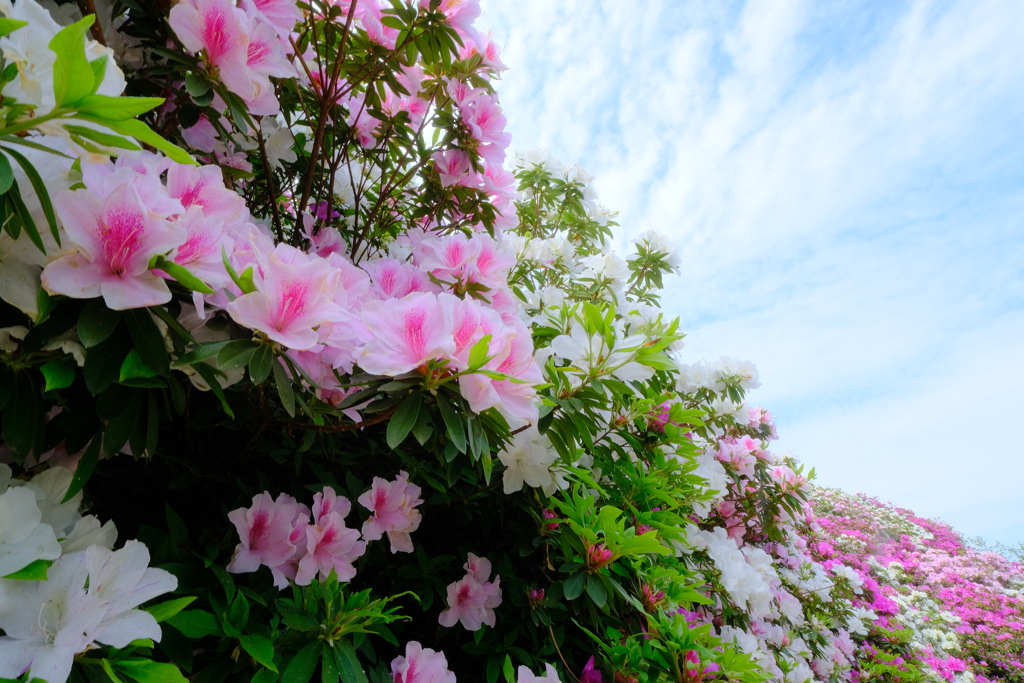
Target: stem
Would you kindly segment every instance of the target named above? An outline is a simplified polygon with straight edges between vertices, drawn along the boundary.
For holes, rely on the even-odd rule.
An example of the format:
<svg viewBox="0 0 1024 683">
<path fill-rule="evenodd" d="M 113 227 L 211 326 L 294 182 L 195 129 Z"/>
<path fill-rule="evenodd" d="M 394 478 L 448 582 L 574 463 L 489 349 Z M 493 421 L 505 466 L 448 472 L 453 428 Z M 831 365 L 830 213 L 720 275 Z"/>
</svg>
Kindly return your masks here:
<svg viewBox="0 0 1024 683">
<path fill-rule="evenodd" d="M 349 431 L 359 429 L 386 421 L 397 409 L 396 405 L 371 418 L 355 423 L 346 423 L 334 425 L 318 425 L 274 420 L 272 423 L 278 425 L 296 429 L 331 433 Z"/>
</svg>

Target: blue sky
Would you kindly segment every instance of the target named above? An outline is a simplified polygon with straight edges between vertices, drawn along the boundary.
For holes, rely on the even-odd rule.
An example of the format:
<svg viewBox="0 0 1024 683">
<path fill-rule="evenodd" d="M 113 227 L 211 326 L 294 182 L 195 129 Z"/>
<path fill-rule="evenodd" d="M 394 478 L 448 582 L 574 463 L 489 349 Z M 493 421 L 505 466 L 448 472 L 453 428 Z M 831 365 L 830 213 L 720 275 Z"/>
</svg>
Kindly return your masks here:
<svg viewBox="0 0 1024 683">
<path fill-rule="evenodd" d="M 868 493 L 948 522 L 967 535 L 1010 543 L 1024 541 L 1024 410 L 1020 397 L 1024 366 L 1024 5 L 1019 0 L 820 2 L 796 0 L 622 2 L 618 0 L 485 0 L 481 25 L 491 29 L 509 68 L 498 87 L 516 149 L 543 147 L 565 162 L 579 162 L 592 176 L 603 204 L 619 212 L 621 249 L 647 228 L 670 235 L 682 250 L 682 275 L 669 283 L 664 305 L 688 330 L 684 362 L 727 355 L 755 361 L 764 385 L 750 397 L 776 413 L 781 438 L 776 450 L 792 452 L 818 471 L 820 483 Z"/>
</svg>

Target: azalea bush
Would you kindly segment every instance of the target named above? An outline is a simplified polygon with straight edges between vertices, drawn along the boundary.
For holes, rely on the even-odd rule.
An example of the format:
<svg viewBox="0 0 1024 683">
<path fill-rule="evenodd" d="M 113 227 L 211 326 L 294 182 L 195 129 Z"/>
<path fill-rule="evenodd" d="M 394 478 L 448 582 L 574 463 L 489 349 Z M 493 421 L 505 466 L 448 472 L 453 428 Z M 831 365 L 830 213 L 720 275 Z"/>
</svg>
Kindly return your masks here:
<svg viewBox="0 0 1024 683">
<path fill-rule="evenodd" d="M 1024 675 L 1024 644 L 1019 633 L 1024 624 L 1024 566 L 997 553 L 972 547 L 946 525 L 916 516 L 913 512 L 863 495 L 853 496 L 834 489 L 814 489 L 813 508 L 819 533 L 812 545 L 813 553 L 827 564 L 838 561 L 854 569 L 871 590 L 871 601 L 863 597 L 856 602 L 876 615 L 871 630 L 882 646 L 886 635 L 901 631 L 906 663 L 914 661 L 927 673 L 927 680 L 968 681 L 1020 681 Z"/>
<path fill-rule="evenodd" d="M 686 358 L 678 322 L 660 311 L 660 289 L 679 263 L 673 245 L 649 231 L 622 255 L 610 248 L 616 217 L 598 203 L 586 172 L 537 151 L 514 156 L 494 86 L 503 67 L 497 47 L 475 25 L 480 7 L 472 1 L 294 3 L 290 0 L 184 0 L 175 4 L 139 2 L 55 5 L 19 0 L 1 11 L 0 191 L 5 209 L 0 249 L 0 679 L 30 681 L 348 681 L 626 682 L 926 680 L 950 650 L 902 615 L 881 580 L 862 553 L 834 557 L 808 501 L 810 472 L 770 448 L 778 435 L 771 414 L 746 402 L 759 383 L 755 366 L 726 357 L 710 363 Z M 950 586 L 965 611 L 991 603 Z M 934 560 L 927 571 L 955 575 L 959 568 Z M 924 613 L 944 614 L 933 596 Z"/>
</svg>

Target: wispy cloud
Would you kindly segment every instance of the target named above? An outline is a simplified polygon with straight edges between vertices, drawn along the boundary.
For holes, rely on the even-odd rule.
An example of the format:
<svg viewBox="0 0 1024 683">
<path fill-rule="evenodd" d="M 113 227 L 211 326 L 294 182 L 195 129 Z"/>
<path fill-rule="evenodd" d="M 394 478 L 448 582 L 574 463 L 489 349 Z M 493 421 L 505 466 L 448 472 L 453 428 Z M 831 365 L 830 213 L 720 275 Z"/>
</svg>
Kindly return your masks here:
<svg viewBox="0 0 1024 683">
<path fill-rule="evenodd" d="M 752 358 L 759 365 L 765 385 L 753 398 L 780 412 L 783 443 L 820 470 L 828 483 L 875 493 L 994 539 L 1024 538 L 1024 520 L 1003 525 L 1001 511 L 1024 508 L 1024 496 L 1000 483 L 1024 461 L 1023 447 L 1007 443 L 1024 374 L 1024 229 L 1024 5 L 1014 0 L 864 3 L 775 0 L 637 3 L 533 0 L 511 3 L 484 0 L 484 23 L 493 29 L 510 69 L 499 88 L 517 148 L 547 147 L 566 161 L 579 161 L 593 174 L 603 202 L 621 211 L 622 241 L 650 227 L 670 235 L 684 248 L 683 275 L 672 283 L 667 305 L 690 333 L 686 353 L 695 359 L 723 354 Z"/>
</svg>

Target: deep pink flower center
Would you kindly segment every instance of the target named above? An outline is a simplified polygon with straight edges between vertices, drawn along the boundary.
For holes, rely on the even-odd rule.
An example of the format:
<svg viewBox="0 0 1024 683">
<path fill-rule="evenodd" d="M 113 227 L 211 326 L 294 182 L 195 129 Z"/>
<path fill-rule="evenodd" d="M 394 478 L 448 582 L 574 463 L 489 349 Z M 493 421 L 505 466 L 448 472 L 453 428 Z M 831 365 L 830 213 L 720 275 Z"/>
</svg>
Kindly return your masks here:
<svg viewBox="0 0 1024 683">
<path fill-rule="evenodd" d="M 118 207 L 110 210 L 100 222 L 99 231 L 100 242 L 104 257 L 112 273 L 122 277 L 128 269 L 133 255 L 141 249 L 142 234 L 144 227 L 144 218 L 140 213 L 132 211 L 125 207 Z"/>
</svg>

